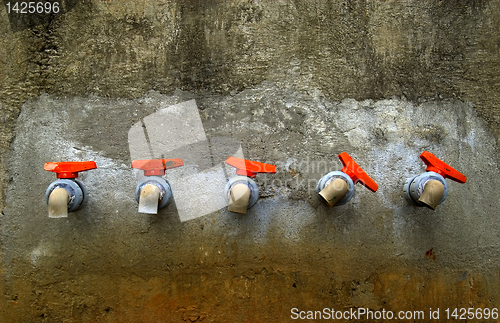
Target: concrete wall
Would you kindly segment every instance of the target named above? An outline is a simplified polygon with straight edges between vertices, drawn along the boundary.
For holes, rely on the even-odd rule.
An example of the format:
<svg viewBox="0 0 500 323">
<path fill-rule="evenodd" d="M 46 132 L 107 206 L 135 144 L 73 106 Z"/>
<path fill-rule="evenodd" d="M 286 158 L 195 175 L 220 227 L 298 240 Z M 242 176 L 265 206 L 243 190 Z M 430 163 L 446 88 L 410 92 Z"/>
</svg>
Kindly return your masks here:
<svg viewBox="0 0 500 323">
<path fill-rule="evenodd" d="M 0 11 L 0 82 L 1 230 L 2 253 L 0 290 L 4 296 L 0 306 L 2 322 L 180 322 L 185 321 L 288 322 L 293 307 L 305 310 L 364 308 L 399 311 L 436 309 L 463 307 L 497 307 L 500 296 L 499 282 L 498 195 L 499 84 L 500 8 L 499 2 L 301 1 L 84 1 L 64 4 L 64 14 L 32 23 Z M 257 176 L 262 199 L 244 217 L 223 210 L 182 222 L 174 204 L 155 215 L 138 214 L 134 197 L 135 177 L 131 167 L 128 132 L 134 124 L 167 106 L 194 99 L 208 139 L 230 138 L 241 143 L 246 158 L 278 165 L 278 174 Z M 43 193 L 55 176 L 42 169 L 44 162 L 63 160 L 95 160 L 100 168 L 80 175 L 90 191 L 87 206 L 66 219 L 49 219 Z M 426 170 L 418 155 L 427 149 L 469 177 L 466 185 L 449 181 L 449 198 L 435 211 L 414 207 L 403 198 L 402 185 L 406 177 Z M 327 171 L 341 168 L 336 154 L 347 150 L 381 187 L 375 194 L 358 185 L 354 199 L 345 206 L 330 209 L 318 202 L 313 185 Z"/>
</svg>

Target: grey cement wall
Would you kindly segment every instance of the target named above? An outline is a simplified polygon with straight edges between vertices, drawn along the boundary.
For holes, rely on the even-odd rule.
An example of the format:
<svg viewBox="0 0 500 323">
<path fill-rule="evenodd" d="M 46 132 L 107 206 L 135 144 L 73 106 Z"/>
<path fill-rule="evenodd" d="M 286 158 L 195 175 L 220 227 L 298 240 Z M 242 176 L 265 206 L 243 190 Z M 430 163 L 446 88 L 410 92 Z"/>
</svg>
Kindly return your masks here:
<svg viewBox="0 0 500 323">
<path fill-rule="evenodd" d="M 499 4 L 495 2 L 355 2 L 149 1 L 81 1 L 56 18 L 28 28 L 11 24 L 5 11 L 1 11 L 0 77 L 2 213 L 0 220 L 2 252 L 0 290 L 4 296 L 0 309 L 0 322 L 171 322 L 194 321 L 217 322 L 289 322 L 292 307 L 308 310 L 364 308 L 398 311 L 464 307 L 498 307 L 499 296 L 498 158 Z M 134 194 L 136 177 L 130 167 L 129 130 L 134 124 L 167 106 L 194 99 L 208 139 L 228 138 L 241 143 L 246 158 L 277 164 L 278 174 L 257 176 L 262 199 L 244 216 L 222 210 L 182 222 L 174 204 L 154 215 L 138 214 Z M 55 175 L 42 170 L 44 162 L 63 160 L 96 160 L 99 169 L 80 174 L 90 191 L 88 205 L 64 219 L 49 219 L 43 193 Z M 449 181 L 449 197 L 436 211 L 414 207 L 403 198 L 402 185 L 406 177 L 426 170 L 418 156 L 426 149 L 469 177 L 466 185 Z M 330 209 L 318 202 L 313 188 L 323 173 L 341 168 L 337 155 L 346 150 L 380 186 L 375 194 L 358 185 L 353 199 L 346 205 Z"/>
</svg>

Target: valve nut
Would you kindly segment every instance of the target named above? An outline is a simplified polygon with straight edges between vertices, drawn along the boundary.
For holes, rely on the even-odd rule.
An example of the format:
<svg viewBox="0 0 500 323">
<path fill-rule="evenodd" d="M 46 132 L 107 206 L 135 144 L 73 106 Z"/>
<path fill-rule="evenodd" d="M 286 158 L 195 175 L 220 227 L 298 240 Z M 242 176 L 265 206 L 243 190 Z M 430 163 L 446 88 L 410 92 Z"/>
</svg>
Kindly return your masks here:
<svg viewBox="0 0 500 323">
<path fill-rule="evenodd" d="M 250 190 L 250 195 L 249 199 L 248 208 L 250 208 L 255 205 L 258 199 L 259 195 L 259 191 L 256 183 L 250 178 L 246 176 L 235 176 L 230 179 L 226 184 L 224 190 L 224 196 L 228 205 L 230 202 L 230 195 L 232 187 L 238 184 L 242 184 L 247 185 Z"/>
<path fill-rule="evenodd" d="M 339 178 L 347 182 L 348 188 L 347 192 L 343 198 L 339 201 L 334 204 L 337 206 L 342 205 L 347 203 L 352 197 L 355 191 L 354 183 L 350 176 L 349 176 L 343 172 L 339 171 L 332 171 L 321 178 L 318 182 L 316 188 L 316 192 L 318 196 L 321 191 L 331 182 L 335 179 Z"/>
<path fill-rule="evenodd" d="M 141 192 L 144 186 L 149 185 L 154 185 L 159 188 L 160 192 L 160 200 L 158 206 L 158 210 L 168 205 L 172 202 L 173 196 L 170 184 L 166 180 L 161 177 L 157 176 L 146 176 L 140 180 L 136 186 L 135 193 L 136 201 L 139 202 Z"/>
<path fill-rule="evenodd" d="M 47 205 L 49 201 L 49 197 L 53 190 L 57 188 L 63 188 L 67 190 L 69 194 L 68 211 L 69 212 L 75 211 L 82 207 L 86 202 L 88 198 L 88 195 L 86 187 L 81 181 L 74 179 L 58 179 L 50 184 L 46 190 L 45 197 Z"/>
</svg>

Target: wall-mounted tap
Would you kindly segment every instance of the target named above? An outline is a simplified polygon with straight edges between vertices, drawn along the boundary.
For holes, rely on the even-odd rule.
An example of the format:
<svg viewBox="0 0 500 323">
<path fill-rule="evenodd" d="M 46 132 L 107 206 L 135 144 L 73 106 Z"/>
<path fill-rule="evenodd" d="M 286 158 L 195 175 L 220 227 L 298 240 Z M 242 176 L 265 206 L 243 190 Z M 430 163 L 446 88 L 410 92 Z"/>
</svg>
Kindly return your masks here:
<svg viewBox="0 0 500 323">
<path fill-rule="evenodd" d="M 58 179 L 50 184 L 45 192 L 45 196 L 48 207 L 48 213 L 49 217 L 54 218 L 67 217 L 69 212 L 75 211 L 81 207 L 86 201 L 88 197 L 87 190 L 84 184 L 80 181 L 76 179 L 79 172 L 97 168 L 95 161 L 87 161 L 83 162 L 47 162 L 44 166 L 44 170 L 55 172 Z"/>
<path fill-rule="evenodd" d="M 228 210 L 235 213 L 246 214 L 248 208 L 251 208 L 257 202 L 259 195 L 258 187 L 252 178 L 255 178 L 257 173 L 276 173 L 276 166 L 268 164 L 248 160 L 235 157 L 228 157 L 225 162 L 229 165 L 235 167 L 237 176 L 230 179 L 227 183 L 224 190 L 224 195 L 228 204 Z"/>
<path fill-rule="evenodd" d="M 343 167 L 341 171 L 333 171 L 327 174 L 320 179 L 317 185 L 316 190 L 320 199 L 331 207 L 345 204 L 351 199 L 355 191 L 354 185 L 359 182 L 374 193 L 378 188 L 378 185 L 368 176 L 346 152 L 342 152 L 338 156 L 342 163 Z"/>
<path fill-rule="evenodd" d="M 183 166 L 183 159 L 151 159 L 149 160 L 134 160 L 132 163 L 132 168 L 140 169 L 144 171 L 144 178 L 141 179 L 136 186 L 135 193 L 136 199 L 139 204 L 138 213 L 157 214 L 158 210 L 166 206 L 171 203 L 173 196 L 170 184 L 164 179 L 161 176 L 165 175 L 165 170 L 182 166 Z"/>
<path fill-rule="evenodd" d="M 445 178 L 449 178 L 460 183 L 465 183 L 468 178 L 442 161 L 429 152 L 425 151 L 419 156 L 427 166 L 426 172 L 408 179 L 405 182 L 403 189 L 407 198 L 415 204 L 419 206 L 426 206 L 434 210 L 440 204 L 446 199 L 448 192 L 448 187 Z"/>
</svg>

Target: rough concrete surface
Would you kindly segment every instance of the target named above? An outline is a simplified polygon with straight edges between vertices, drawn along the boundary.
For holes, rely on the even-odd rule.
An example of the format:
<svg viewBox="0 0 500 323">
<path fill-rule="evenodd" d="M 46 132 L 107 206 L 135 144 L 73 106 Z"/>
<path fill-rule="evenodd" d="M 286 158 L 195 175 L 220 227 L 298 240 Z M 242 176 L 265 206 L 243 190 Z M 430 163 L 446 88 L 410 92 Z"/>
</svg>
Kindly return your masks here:
<svg viewBox="0 0 500 323">
<path fill-rule="evenodd" d="M 1 245 L 0 322 L 289 322 L 292 308 L 303 310 L 366 308 L 374 310 L 408 311 L 441 309 L 460 307 L 497 308 L 500 300 L 498 198 L 499 81 L 500 3 L 495 1 L 180 1 L 80 1 L 37 25 L 11 24 L 14 18 L 0 9 L 0 114 Z M 277 174 L 257 175 L 261 198 L 245 217 L 222 210 L 182 222 L 174 204 L 154 215 L 138 214 L 134 193 L 136 178 L 130 166 L 129 129 L 163 107 L 194 99 L 209 142 L 225 137 L 240 143 L 246 158 L 277 165 Z M 90 194 L 87 206 L 64 219 L 48 219 L 44 191 L 55 175 L 42 170 L 45 161 L 95 160 L 99 168 L 80 174 Z M 403 180 L 426 170 L 418 156 L 426 149 L 469 177 L 465 185 L 448 180 L 450 191 L 447 200 L 434 211 L 410 205 L 402 195 Z M 321 175 L 341 167 L 337 154 L 346 150 L 380 186 L 375 194 L 357 184 L 355 197 L 344 206 L 329 209 L 318 201 L 313 190 Z"/>
<path fill-rule="evenodd" d="M 210 321 L 224 321 L 240 315 L 240 311 L 226 312 L 231 306 L 248 309 L 248 320 L 271 319 L 273 313 L 285 321 L 293 307 L 364 306 L 397 310 L 401 307 L 421 310 L 427 307 L 453 305 L 443 300 L 415 299 L 410 302 L 387 295 L 387 290 L 375 291 L 381 275 L 395 272 L 406 281 L 423 283 L 413 276 L 424 272 L 451 273 L 454 284 L 464 279 L 470 287 L 477 278 L 498 268 L 498 223 L 492 215 L 498 207 L 498 169 L 494 139 L 471 105 L 456 101 L 433 101 L 416 104 L 401 99 L 329 102 L 316 90 L 312 96 L 266 83 L 233 96 L 210 96 L 197 99 L 208 137 L 231 136 L 242 141 L 247 157 L 278 165 L 278 175 L 258 175 L 262 199 L 245 217 L 224 210 L 182 223 L 173 205 L 157 215 L 138 214 L 134 196 L 135 178 L 126 154 L 130 151 L 126 137 L 131 124 L 157 108 L 196 96 L 185 92 L 169 97 L 152 92 L 137 100 L 113 100 L 96 97 L 59 99 L 44 95 L 25 104 L 18 119 L 8 168 L 12 174 L 2 221 L 2 232 L 8 292 L 15 294 L 25 280 L 39 293 L 17 302 L 30 301 L 33 311 L 26 317 L 69 318 L 76 320 L 94 315 L 135 322 L 142 311 L 167 311 L 164 302 L 172 302 L 173 310 L 194 305 Z M 56 160 L 95 160 L 100 168 L 81 174 L 90 191 L 88 206 L 66 219 L 48 219 L 43 191 L 56 176 L 41 169 L 44 162 Z M 450 183 L 450 196 L 435 212 L 409 205 L 402 195 L 402 181 L 425 170 L 418 156 L 424 150 L 432 151 L 468 176 L 467 184 Z M 340 168 L 336 154 L 347 150 L 379 184 L 380 189 L 374 194 L 359 186 L 350 204 L 332 209 L 319 204 L 313 187 L 324 173 Z M 163 300 L 151 310 L 141 306 L 134 310 L 123 303 L 129 296 L 122 296 L 123 288 L 139 288 L 153 279 L 167 286 L 137 298 L 144 306 L 158 296 Z M 98 290 L 80 291 L 87 279 L 101 279 L 101 274 L 112 288 L 100 283 Z M 275 296 L 268 294 L 266 281 L 275 279 L 274 275 L 283 275 Z M 344 288 L 343 283 L 360 280 L 354 291 L 334 296 Z M 178 276 L 179 288 L 189 295 L 182 302 L 172 279 Z M 104 110 L 113 122 L 90 122 L 102 117 Z M 80 299 L 93 295 L 95 304 L 87 304 Z M 171 312 L 164 319 L 179 319 L 182 315 Z M 329 297 L 319 297 L 318 288 L 324 288 Z M 327 287 L 312 280 L 330 280 Z M 134 283 L 126 283 L 131 276 L 138 280 Z M 276 303 L 271 307 L 263 306 L 270 301 Z"/>
</svg>

